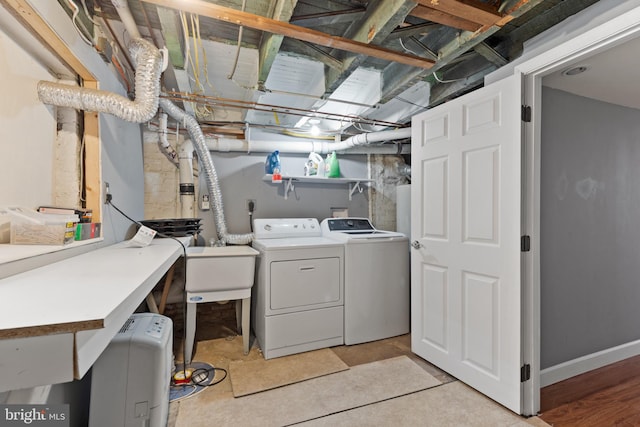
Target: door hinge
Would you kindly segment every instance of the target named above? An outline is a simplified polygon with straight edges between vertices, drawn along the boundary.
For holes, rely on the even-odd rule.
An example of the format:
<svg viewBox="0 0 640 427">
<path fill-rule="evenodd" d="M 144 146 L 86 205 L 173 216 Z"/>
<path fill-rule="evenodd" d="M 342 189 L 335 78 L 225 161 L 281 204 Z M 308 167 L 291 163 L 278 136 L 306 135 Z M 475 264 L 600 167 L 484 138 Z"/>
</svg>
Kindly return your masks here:
<svg viewBox="0 0 640 427">
<path fill-rule="evenodd" d="M 525 236 L 521 236 L 521 252 L 529 252 L 530 250 L 530 236 L 528 235 L 523 235 Z"/>
<path fill-rule="evenodd" d="M 530 365 L 528 364 L 526 364 L 521 367 L 521 382 L 524 382 L 529 380 L 530 378 Z"/>
<path fill-rule="evenodd" d="M 521 120 L 525 122 L 531 122 L 532 118 L 531 117 L 531 107 L 526 105 L 522 105 L 521 108 Z"/>
</svg>

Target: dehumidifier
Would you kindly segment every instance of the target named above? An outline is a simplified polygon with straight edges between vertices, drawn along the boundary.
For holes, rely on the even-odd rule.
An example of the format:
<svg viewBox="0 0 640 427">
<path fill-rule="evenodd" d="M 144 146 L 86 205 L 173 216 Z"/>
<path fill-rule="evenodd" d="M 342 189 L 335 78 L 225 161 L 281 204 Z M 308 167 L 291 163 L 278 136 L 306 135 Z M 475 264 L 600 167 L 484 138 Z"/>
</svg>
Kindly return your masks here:
<svg viewBox="0 0 640 427">
<path fill-rule="evenodd" d="M 172 321 L 168 317 L 151 313 L 136 313 L 130 317 L 97 360 L 93 366 L 92 375 L 89 426 L 94 427 L 166 426 L 168 418 L 170 380 L 173 360 L 172 353 Z"/>
</svg>

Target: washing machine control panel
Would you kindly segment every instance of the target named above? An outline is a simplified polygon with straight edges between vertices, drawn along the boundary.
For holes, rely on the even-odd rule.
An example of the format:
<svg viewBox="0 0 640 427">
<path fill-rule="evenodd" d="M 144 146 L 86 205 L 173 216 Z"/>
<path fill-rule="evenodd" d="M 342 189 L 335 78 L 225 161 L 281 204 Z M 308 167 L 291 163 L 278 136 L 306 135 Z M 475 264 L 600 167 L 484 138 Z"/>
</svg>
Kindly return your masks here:
<svg viewBox="0 0 640 427">
<path fill-rule="evenodd" d="M 329 231 L 371 231 L 376 230 L 371 223 L 367 218 L 329 218 L 325 220 Z"/>
<path fill-rule="evenodd" d="M 275 238 L 302 237 L 312 237 L 321 236 L 321 229 L 317 218 L 273 218 L 271 219 L 254 219 L 254 225 L 255 235 L 256 239 Z"/>
</svg>

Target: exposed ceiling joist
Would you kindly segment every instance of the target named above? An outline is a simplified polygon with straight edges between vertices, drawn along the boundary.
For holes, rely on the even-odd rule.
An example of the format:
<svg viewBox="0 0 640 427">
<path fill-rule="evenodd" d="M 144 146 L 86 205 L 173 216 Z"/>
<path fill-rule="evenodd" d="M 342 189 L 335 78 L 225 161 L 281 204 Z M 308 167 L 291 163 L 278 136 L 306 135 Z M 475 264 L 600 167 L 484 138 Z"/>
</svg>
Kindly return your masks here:
<svg viewBox="0 0 640 427">
<path fill-rule="evenodd" d="M 475 46 L 474 50 L 481 55 L 490 62 L 498 66 L 502 66 L 508 63 L 507 59 L 501 55 L 495 50 L 485 43 L 484 42 Z"/>
<path fill-rule="evenodd" d="M 259 49 L 259 62 L 260 66 L 258 76 L 258 83 L 265 83 L 276 56 L 280 49 L 284 36 L 277 34 L 269 33 L 264 36 Z M 272 18 L 279 21 L 288 22 L 293 14 L 293 11 L 297 3 L 297 0 L 276 0 L 276 6 Z"/>
<path fill-rule="evenodd" d="M 482 85 L 485 74 L 519 57 L 524 42 L 553 24 L 600 0 L 257 0 L 253 1 L 239 0 L 131 0 L 130 5 L 137 25 L 145 29 L 151 27 L 166 38 L 171 35 L 178 40 L 185 36 L 180 27 L 169 32 L 166 18 L 177 15 L 176 10 L 200 15 L 202 49 L 227 58 L 238 40 L 238 26 L 244 26 L 242 41 L 244 62 L 241 69 L 253 72 L 242 94 L 238 94 L 238 84 L 218 75 L 219 66 L 209 68 L 206 75 L 215 80 L 216 94 L 206 88 L 201 95 L 225 96 L 226 100 L 202 104 L 226 113 L 228 107 L 233 116 L 219 115 L 211 125 L 246 123 L 271 131 L 287 129 L 310 133 L 312 125 L 299 117 L 314 118 L 322 132 L 347 134 L 361 130 L 337 117 L 344 115 L 404 122 L 416 108 L 425 109 L 458 96 Z M 105 22 L 119 20 L 111 0 L 92 0 Z M 182 93 L 190 93 L 190 70 L 181 70 L 173 60 L 175 80 L 187 83 L 178 87 Z M 264 109 L 238 102 L 230 103 L 233 98 L 243 102 L 256 100 L 277 112 L 277 116 Z M 237 120 L 238 111 L 250 111 L 247 120 Z M 167 16 L 159 7 L 157 16 L 151 4 L 167 7 Z M 28 3 L 35 0 L 0 0 L 0 2 L 20 1 Z M 317 118 L 317 112 L 334 116 Z M 295 115 L 283 111 L 299 108 Z M 164 80 L 172 81 L 168 69 Z M 126 36 L 112 33 L 116 39 Z M 407 98 L 413 107 L 407 108 Z"/>
<path fill-rule="evenodd" d="M 545 0 L 519 0 L 516 5 L 509 9 L 503 17 L 494 25 L 484 27 L 480 30 L 475 32 L 464 32 L 444 46 L 439 52 L 439 59 L 433 67 L 429 70 L 424 70 L 410 69 L 400 64 L 390 64 L 385 71 L 385 75 L 394 76 L 402 76 L 393 80 L 393 84 L 388 84 L 383 92 L 383 98 L 380 102 L 385 102 L 391 99 L 408 87 L 423 80 L 433 72 L 447 66 L 459 58 L 471 49 L 473 49 L 501 29 L 501 25 L 514 19 L 529 11 Z"/>
<path fill-rule="evenodd" d="M 181 23 L 179 21 L 176 13 L 172 10 L 160 7 L 158 7 L 157 12 L 162 29 L 162 33 L 168 50 L 170 59 L 172 64 L 175 68 L 184 69 L 185 65 L 184 40 Z"/>
<path fill-rule="evenodd" d="M 406 38 L 416 36 L 425 35 L 441 27 L 437 23 L 431 22 L 426 22 L 424 23 L 416 24 L 397 28 L 391 32 L 387 40 L 392 40 L 398 38 Z M 410 14 L 412 15 L 413 10 Z"/>
<path fill-rule="evenodd" d="M 416 0 L 419 5 L 432 9 L 472 22 L 485 26 L 494 24 L 502 18 L 495 8 L 489 7 L 485 4 L 478 1 L 464 0 Z"/>
<path fill-rule="evenodd" d="M 333 69 L 338 70 L 344 70 L 344 65 L 342 61 L 336 58 L 325 51 L 317 47 L 315 44 L 299 40 L 291 39 L 290 41 L 291 45 L 297 45 L 299 50 L 306 56 L 314 59 Z"/>
<path fill-rule="evenodd" d="M 409 0 L 388 0 L 383 2 L 378 2 L 375 7 L 370 8 L 360 21 L 354 24 L 345 34 L 346 37 L 367 43 L 375 43 L 384 41 L 399 25 L 403 23 L 407 15 L 414 7 L 414 3 Z M 366 58 L 359 56 L 353 56 L 344 60 L 344 69 L 340 74 L 330 73 L 327 79 L 326 86 L 330 92 L 334 91 L 337 87 L 345 81 Z"/>
<path fill-rule="evenodd" d="M 298 16 L 290 20 L 290 22 L 302 27 L 315 28 L 338 23 L 352 22 L 361 18 L 367 10 L 364 8 L 355 8 L 342 11 L 335 11 Z"/>
<path fill-rule="evenodd" d="M 441 11 L 420 5 L 418 5 L 412 10 L 411 15 L 422 19 L 443 25 L 467 31 L 476 31 L 482 27 L 482 25 L 462 18 L 445 13 Z"/>
<path fill-rule="evenodd" d="M 145 2 L 169 8 L 178 9 L 214 19 L 233 23 L 251 28 L 298 39 L 328 47 L 377 58 L 389 61 L 397 62 L 419 68 L 428 69 L 433 66 L 433 61 L 409 54 L 344 38 L 297 26 L 291 24 L 217 5 L 199 0 L 176 4 L 174 0 L 144 0 Z"/>
</svg>

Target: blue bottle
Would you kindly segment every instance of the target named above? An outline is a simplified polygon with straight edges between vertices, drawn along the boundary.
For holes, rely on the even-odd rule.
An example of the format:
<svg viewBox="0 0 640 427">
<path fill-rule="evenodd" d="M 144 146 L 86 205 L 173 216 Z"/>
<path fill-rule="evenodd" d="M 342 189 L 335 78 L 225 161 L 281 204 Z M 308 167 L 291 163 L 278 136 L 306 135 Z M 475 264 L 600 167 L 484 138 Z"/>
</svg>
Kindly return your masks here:
<svg viewBox="0 0 640 427">
<path fill-rule="evenodd" d="M 279 155 L 279 151 L 275 149 L 275 151 L 268 155 L 265 162 L 265 174 L 280 174 L 281 170 Z"/>
</svg>

